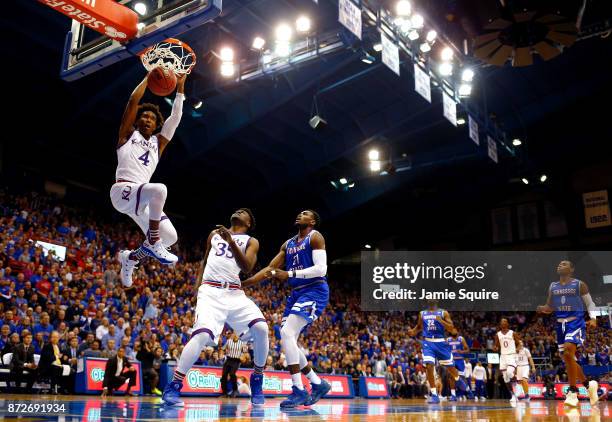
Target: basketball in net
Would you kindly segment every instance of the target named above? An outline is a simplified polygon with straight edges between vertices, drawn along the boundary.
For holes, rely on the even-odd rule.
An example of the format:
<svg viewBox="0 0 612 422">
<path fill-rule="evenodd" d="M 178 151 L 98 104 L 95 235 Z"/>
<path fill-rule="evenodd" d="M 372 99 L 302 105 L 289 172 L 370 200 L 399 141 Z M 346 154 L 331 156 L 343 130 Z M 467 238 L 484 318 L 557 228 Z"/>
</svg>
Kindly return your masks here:
<svg viewBox="0 0 612 422">
<path fill-rule="evenodd" d="M 169 38 L 144 50 L 140 55 L 141 60 L 145 68 L 149 72 L 148 81 L 148 88 L 156 95 L 161 96 L 165 96 L 169 94 L 175 89 L 177 81 L 177 75 L 189 74 L 196 63 L 196 56 L 190 46 L 180 40 Z"/>
</svg>

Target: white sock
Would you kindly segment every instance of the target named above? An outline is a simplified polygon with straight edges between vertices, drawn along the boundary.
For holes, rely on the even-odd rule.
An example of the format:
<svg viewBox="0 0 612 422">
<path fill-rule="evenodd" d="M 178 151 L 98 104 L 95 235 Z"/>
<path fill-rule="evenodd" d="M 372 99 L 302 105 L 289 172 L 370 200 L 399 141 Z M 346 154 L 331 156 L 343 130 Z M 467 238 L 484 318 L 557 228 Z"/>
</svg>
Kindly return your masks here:
<svg viewBox="0 0 612 422">
<path fill-rule="evenodd" d="M 304 386 L 303 385 L 301 376 L 301 372 L 296 373 L 298 374 L 291 374 L 292 382 L 293 382 L 293 386 L 301 390 L 304 390 Z"/>
<path fill-rule="evenodd" d="M 431 394 L 435 396 L 437 395 L 437 389 L 435 388 L 431 388 Z"/>
<path fill-rule="evenodd" d="M 321 383 L 321 379 L 320 378 L 315 372 L 312 368 L 311 368 L 308 374 L 306 374 L 307 379 L 309 380 L 311 384 L 315 384 L 317 385 Z"/>
<path fill-rule="evenodd" d="M 454 389 L 449 390 L 451 391 L 451 395 L 454 396 L 456 395 L 456 390 Z"/>
</svg>

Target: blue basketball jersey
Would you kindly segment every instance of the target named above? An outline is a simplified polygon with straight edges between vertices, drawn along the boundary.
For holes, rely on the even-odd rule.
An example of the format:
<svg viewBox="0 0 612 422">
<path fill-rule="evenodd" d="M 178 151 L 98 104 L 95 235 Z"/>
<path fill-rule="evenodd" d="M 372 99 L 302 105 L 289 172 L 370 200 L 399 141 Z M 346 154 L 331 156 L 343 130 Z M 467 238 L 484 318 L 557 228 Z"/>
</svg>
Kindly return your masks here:
<svg viewBox="0 0 612 422">
<path fill-rule="evenodd" d="M 584 306 L 583 301 L 580 295 L 580 281 L 576 279 L 572 279 L 569 283 L 563 285 L 558 281 L 551 283 L 550 289 L 551 297 L 551 304 L 557 318 L 566 318 L 575 317 L 584 318 Z"/>
<path fill-rule="evenodd" d="M 298 235 L 288 240 L 286 248 L 285 265 L 285 271 L 296 270 L 302 270 L 314 266 L 313 257 L 313 250 L 310 243 L 311 237 L 317 230 L 312 230 L 305 238 L 298 242 Z M 288 281 L 290 286 L 293 288 L 299 287 L 310 284 L 316 281 L 327 281 L 326 276 L 306 279 L 289 277 Z"/>
<path fill-rule="evenodd" d="M 453 354 L 455 360 L 459 359 L 463 359 L 463 358 L 460 352 L 456 352 L 459 350 L 463 350 L 463 337 L 458 335 L 456 339 L 452 338 L 454 337 L 449 337 L 447 338 L 447 342 L 451 347 Z"/>
<path fill-rule="evenodd" d="M 421 311 L 422 324 L 423 326 L 422 333 L 423 337 L 428 338 L 438 338 L 445 339 L 445 331 L 444 327 L 441 323 L 436 320 L 437 317 L 443 318 L 444 309 L 438 309 L 434 311 L 427 310 Z"/>
</svg>

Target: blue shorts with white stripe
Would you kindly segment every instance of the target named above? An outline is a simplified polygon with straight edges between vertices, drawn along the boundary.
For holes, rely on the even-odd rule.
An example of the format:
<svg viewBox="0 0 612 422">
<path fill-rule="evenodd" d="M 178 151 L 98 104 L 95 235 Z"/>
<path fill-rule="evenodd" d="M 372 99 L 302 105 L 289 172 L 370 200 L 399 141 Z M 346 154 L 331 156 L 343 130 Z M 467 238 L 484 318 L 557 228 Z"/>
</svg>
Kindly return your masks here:
<svg viewBox="0 0 612 422">
<path fill-rule="evenodd" d="M 329 288 L 326 282 L 321 282 L 313 285 L 298 289 L 294 289 L 288 297 L 283 315 L 283 321 L 290 314 L 295 314 L 304 318 L 309 325 L 316 320 L 323 312 L 329 301 Z"/>
</svg>

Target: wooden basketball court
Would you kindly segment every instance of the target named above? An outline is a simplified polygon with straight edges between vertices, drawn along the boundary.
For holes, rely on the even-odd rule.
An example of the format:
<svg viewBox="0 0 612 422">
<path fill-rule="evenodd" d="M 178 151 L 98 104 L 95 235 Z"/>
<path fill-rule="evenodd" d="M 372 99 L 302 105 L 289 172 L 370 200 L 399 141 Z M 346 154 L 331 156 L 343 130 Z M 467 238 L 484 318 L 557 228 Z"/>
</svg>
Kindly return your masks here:
<svg viewBox="0 0 612 422">
<path fill-rule="evenodd" d="M 600 403 L 594 408 L 587 402 L 581 402 L 577 409 L 565 407 L 561 401 L 541 401 L 521 402 L 514 408 L 505 400 L 492 400 L 484 402 L 467 401 L 454 403 L 443 402 L 439 405 L 429 406 L 422 399 L 402 400 L 366 400 L 362 399 L 344 400 L 322 400 L 310 408 L 301 408 L 294 410 L 282 410 L 278 407 L 281 399 L 268 399 L 264 407 L 254 408 L 246 399 L 186 398 L 184 408 L 166 408 L 157 397 L 115 397 L 104 399 L 93 396 L 4 395 L 0 400 L 0 416 L 4 419 L 18 419 L 25 421 L 58 420 L 65 422 L 82 421 L 92 422 L 99 421 L 130 422 L 171 420 L 188 421 L 239 420 L 272 420 L 318 421 L 329 420 L 341 421 L 366 420 L 422 421 L 602 421 L 611 419 L 611 408 L 607 402 Z"/>
</svg>

